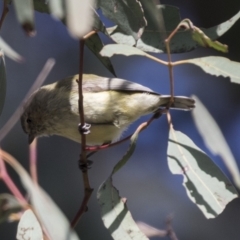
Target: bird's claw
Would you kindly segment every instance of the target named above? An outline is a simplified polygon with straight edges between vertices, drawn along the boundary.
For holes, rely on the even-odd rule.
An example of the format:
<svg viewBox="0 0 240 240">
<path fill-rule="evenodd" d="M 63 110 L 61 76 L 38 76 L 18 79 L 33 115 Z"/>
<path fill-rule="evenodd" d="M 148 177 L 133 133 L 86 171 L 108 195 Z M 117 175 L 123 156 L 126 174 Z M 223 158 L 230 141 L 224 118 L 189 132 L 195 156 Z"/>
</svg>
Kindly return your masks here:
<svg viewBox="0 0 240 240">
<path fill-rule="evenodd" d="M 85 134 L 86 135 L 90 133 L 91 124 L 85 123 L 83 126 L 80 122 L 78 125 L 78 129 L 81 134 Z"/>
</svg>

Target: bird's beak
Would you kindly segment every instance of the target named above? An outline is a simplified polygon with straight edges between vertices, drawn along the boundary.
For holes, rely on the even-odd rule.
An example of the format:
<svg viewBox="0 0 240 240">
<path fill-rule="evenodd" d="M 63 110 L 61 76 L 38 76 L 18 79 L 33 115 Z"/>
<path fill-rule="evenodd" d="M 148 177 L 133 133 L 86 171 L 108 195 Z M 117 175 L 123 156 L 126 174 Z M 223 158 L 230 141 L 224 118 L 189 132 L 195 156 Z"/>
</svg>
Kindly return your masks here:
<svg viewBox="0 0 240 240">
<path fill-rule="evenodd" d="M 35 135 L 33 134 L 29 134 L 28 137 L 28 141 L 29 145 L 32 143 L 35 138 Z"/>
</svg>

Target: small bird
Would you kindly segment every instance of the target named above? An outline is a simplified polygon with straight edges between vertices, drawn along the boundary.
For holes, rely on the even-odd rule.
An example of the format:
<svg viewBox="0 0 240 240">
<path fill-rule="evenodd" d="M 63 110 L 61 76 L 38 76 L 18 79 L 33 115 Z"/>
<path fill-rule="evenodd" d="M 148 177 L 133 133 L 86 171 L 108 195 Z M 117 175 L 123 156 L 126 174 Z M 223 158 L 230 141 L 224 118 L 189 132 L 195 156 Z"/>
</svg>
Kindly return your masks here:
<svg viewBox="0 0 240 240">
<path fill-rule="evenodd" d="M 149 88 L 139 84 L 129 81 L 123 79 L 102 77 L 96 75 L 84 74 L 82 86 L 83 91 L 84 118 L 86 123 L 91 124 L 90 133 L 86 135 L 87 145 L 99 145 L 116 141 L 119 139 L 128 126 L 140 117 L 154 112 L 160 108 L 168 106 L 171 97 L 167 95 L 160 95 Z M 78 74 L 50 84 L 43 86 L 34 92 L 28 100 L 24 108 L 24 112 L 21 117 L 21 124 L 24 132 L 28 134 L 29 145 L 33 141 L 35 137 L 55 135 L 59 135 L 68 138 L 77 142 L 81 142 L 81 136 L 78 129 L 78 125 L 80 120 L 79 116 L 78 101 L 78 82 L 77 84 Z M 173 104 L 169 107 L 184 110 L 191 110 L 194 106 L 194 100 L 190 98 L 179 96 L 175 96 Z"/>
</svg>

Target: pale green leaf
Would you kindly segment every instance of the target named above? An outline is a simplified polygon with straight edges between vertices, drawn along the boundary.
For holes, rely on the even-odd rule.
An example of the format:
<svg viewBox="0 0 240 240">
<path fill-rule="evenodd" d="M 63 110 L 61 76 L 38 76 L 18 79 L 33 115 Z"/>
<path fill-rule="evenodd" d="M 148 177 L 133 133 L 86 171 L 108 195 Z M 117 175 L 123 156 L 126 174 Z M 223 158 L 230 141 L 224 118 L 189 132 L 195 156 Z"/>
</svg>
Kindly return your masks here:
<svg viewBox="0 0 240 240">
<path fill-rule="evenodd" d="M 159 30 L 159 26 L 158 26 L 152 21 L 152 17 L 151 12 L 148 12 L 148 9 L 144 8 L 145 15 L 148 24 L 140 38 L 135 45 L 135 39 L 129 34 L 123 31 L 117 26 L 112 27 L 107 29 L 111 37 L 116 43 L 129 45 L 134 46 L 144 51 L 149 52 L 154 52 L 159 53 L 166 52 L 166 49 L 164 39 L 165 33 Z M 171 53 L 176 53 L 187 52 L 193 50 L 199 46 L 192 38 L 191 30 L 179 30 L 176 34 L 172 39 L 170 43 L 170 47 Z M 172 6 L 162 5 L 155 5 L 158 12 L 158 16 L 163 17 L 165 26 L 167 37 L 172 32 L 181 21 L 178 8 Z M 230 19 L 225 22 L 213 27 L 208 29 L 200 28 L 210 39 L 215 40 L 229 30 L 240 17 L 240 12 L 234 16 Z"/>
<path fill-rule="evenodd" d="M 77 240 L 79 239 L 75 232 L 71 228 L 69 223 L 67 219 L 58 207 L 44 190 L 33 182 L 29 175 L 26 171 L 20 164 L 17 160 L 9 162 L 14 169 L 18 174 L 22 183 L 28 194 L 30 198 L 32 206 L 34 207 L 35 213 L 37 215 L 38 219 L 43 227 L 47 232 L 50 239 L 54 239 L 63 240 L 67 239 L 70 240 Z"/>
<path fill-rule="evenodd" d="M 198 28 L 194 26 L 192 34 L 193 40 L 197 42 L 199 45 L 208 48 L 206 47 L 211 47 L 215 49 L 216 50 L 226 53 L 228 52 L 228 46 L 217 41 L 212 41 L 208 36 L 204 34 L 205 33 Z"/>
<path fill-rule="evenodd" d="M 49 0 L 49 7 L 52 15 L 57 18 L 59 19 L 63 19 L 64 17 L 64 11 L 63 4 L 63 0 Z"/>
<path fill-rule="evenodd" d="M 25 239 L 32 240 L 43 240 L 43 235 L 41 227 L 36 217 L 30 208 L 23 213 L 23 214 L 18 225 L 16 238 L 18 239 L 16 240 L 27 240 Z"/>
<path fill-rule="evenodd" d="M 142 56 L 146 56 L 146 53 L 142 51 L 141 50 L 134 47 L 129 46 L 120 44 L 109 44 L 105 46 L 104 46 L 100 53 L 103 56 L 107 57 L 111 57 L 116 54 L 117 55 L 121 54 L 127 56 L 138 55 Z"/>
<path fill-rule="evenodd" d="M 139 128 L 138 128 L 131 137 L 130 139 L 130 143 L 129 147 L 127 151 L 119 162 L 115 165 L 111 174 L 111 176 L 116 173 L 119 169 L 123 167 L 130 158 L 134 152 L 135 150 L 136 144 L 140 130 Z"/>
<path fill-rule="evenodd" d="M 205 107 L 201 102 L 196 96 L 192 96 L 196 101 L 196 108 L 192 111 L 192 115 L 196 126 L 199 132 L 203 139 L 205 144 L 213 154 L 215 154 L 221 156 L 225 164 L 232 176 L 235 184 L 240 190 L 240 175 L 236 161 L 223 135 L 220 129 L 215 121 L 211 115 Z"/>
<path fill-rule="evenodd" d="M 240 84 L 240 63 L 238 62 L 232 61 L 226 58 L 222 57 L 209 56 L 207 57 L 198 58 L 192 59 L 184 60 L 185 63 L 188 63 L 196 65 L 202 68 L 203 71 L 212 75 L 218 76 L 229 77 L 231 81 L 232 82 Z"/>
<path fill-rule="evenodd" d="M 31 0 L 20 0 L 22 1 L 17 0 L 13 0 L 14 5 L 18 21 L 19 21 L 26 33 L 30 36 L 32 36 L 34 33 L 34 24 L 35 26 L 34 19 L 34 12 L 33 1 Z"/>
<path fill-rule="evenodd" d="M 66 5 L 66 11 L 67 9 L 66 19 L 67 25 L 70 32 L 74 37 L 80 38 L 87 34 L 87 33 L 91 31 L 92 27 L 93 19 L 93 15 L 94 16 L 92 7 L 94 2 L 94 0 L 83 1 L 75 0 L 67 0 L 65 1 Z"/>
<path fill-rule="evenodd" d="M 202 30 L 210 39 L 215 40 L 221 36 L 226 32 L 239 20 L 240 16 L 240 10 L 238 13 L 233 16 L 233 17 L 226 21 L 216 26 L 212 27 L 208 29 L 204 29 L 204 27 Z"/>
<path fill-rule="evenodd" d="M 4 56 L 2 51 L 0 51 L 0 116 L 1 114 L 4 106 L 6 94 L 6 87 L 7 85 L 6 80 L 6 76 L 5 61 Z"/>
<path fill-rule="evenodd" d="M 21 57 L 16 51 L 14 51 L 0 36 L 0 49 L 2 49 L 5 55 L 12 59 L 13 60 L 19 62 L 23 61 L 22 55 Z"/>
<path fill-rule="evenodd" d="M 144 28 L 147 24 L 141 4 L 138 0 L 133 0 L 117 1 L 117 2 L 110 0 L 99 0 L 97 1 L 98 7 L 100 7 L 104 15 L 118 25 L 120 29 L 128 35 L 130 35 L 133 37 L 134 41 L 138 40 L 141 36 L 144 30 Z"/>
<path fill-rule="evenodd" d="M 183 184 L 191 201 L 196 204 L 205 216 L 207 218 L 213 218 L 220 214 L 225 208 L 228 203 L 238 196 L 237 192 L 229 180 L 204 152 L 196 146 L 192 140 L 182 133 L 171 128 L 169 133 L 168 152 L 168 164 L 170 169 L 173 174 L 179 174 L 183 175 Z"/>
<path fill-rule="evenodd" d="M 20 212 L 22 210 L 22 206 L 20 205 L 18 201 L 14 196 L 10 194 L 4 193 L 5 194 L 0 194 L 0 223 L 4 222 L 5 221 L 9 220 L 10 215 L 13 213 Z"/>
<path fill-rule="evenodd" d="M 148 238 L 142 233 L 133 219 L 126 205 L 126 200 L 120 197 L 117 189 L 112 185 L 112 181 L 111 177 L 105 181 L 100 187 L 98 191 L 97 197 L 101 208 L 101 213 L 104 225 L 110 232 L 114 240 L 147 240 Z"/>
</svg>

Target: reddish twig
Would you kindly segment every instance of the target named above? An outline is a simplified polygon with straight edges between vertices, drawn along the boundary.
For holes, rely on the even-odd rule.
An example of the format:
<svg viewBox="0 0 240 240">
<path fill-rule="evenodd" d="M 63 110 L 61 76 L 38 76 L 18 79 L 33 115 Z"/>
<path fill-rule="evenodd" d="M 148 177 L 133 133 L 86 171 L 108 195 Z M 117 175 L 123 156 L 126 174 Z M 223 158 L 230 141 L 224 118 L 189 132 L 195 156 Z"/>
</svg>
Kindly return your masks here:
<svg viewBox="0 0 240 240">
<path fill-rule="evenodd" d="M 173 217 L 172 216 L 168 216 L 170 217 L 167 217 L 166 223 L 167 229 L 167 235 L 170 239 L 171 240 L 178 240 L 178 239 L 173 229 L 172 224 Z"/>
<path fill-rule="evenodd" d="M 4 154 L 3 155 L 1 148 L 0 151 L 0 179 L 2 179 L 8 188 L 12 193 L 18 200 L 20 204 L 24 206 L 28 205 L 27 201 L 26 200 L 17 187 L 12 180 L 8 174 L 8 173 L 6 169 L 5 164 L 3 160 Z"/>
<path fill-rule="evenodd" d="M 74 228 L 78 222 L 81 217 L 87 209 L 87 204 L 90 198 L 93 191 L 93 190 L 90 186 L 88 174 L 87 160 L 86 155 L 87 157 L 86 144 L 86 136 L 83 132 L 81 135 L 81 146 L 80 163 L 82 171 L 83 182 L 84 186 L 84 197 L 82 201 L 81 205 L 77 213 L 71 223 L 71 227 Z M 79 98 L 78 104 L 79 104 L 80 125 L 80 130 L 85 126 L 84 113 L 84 111 L 83 100 L 84 102 L 82 84 L 83 66 L 83 62 L 84 44 L 84 39 L 79 40 L 80 55 L 79 76 L 78 82 Z"/>
</svg>

